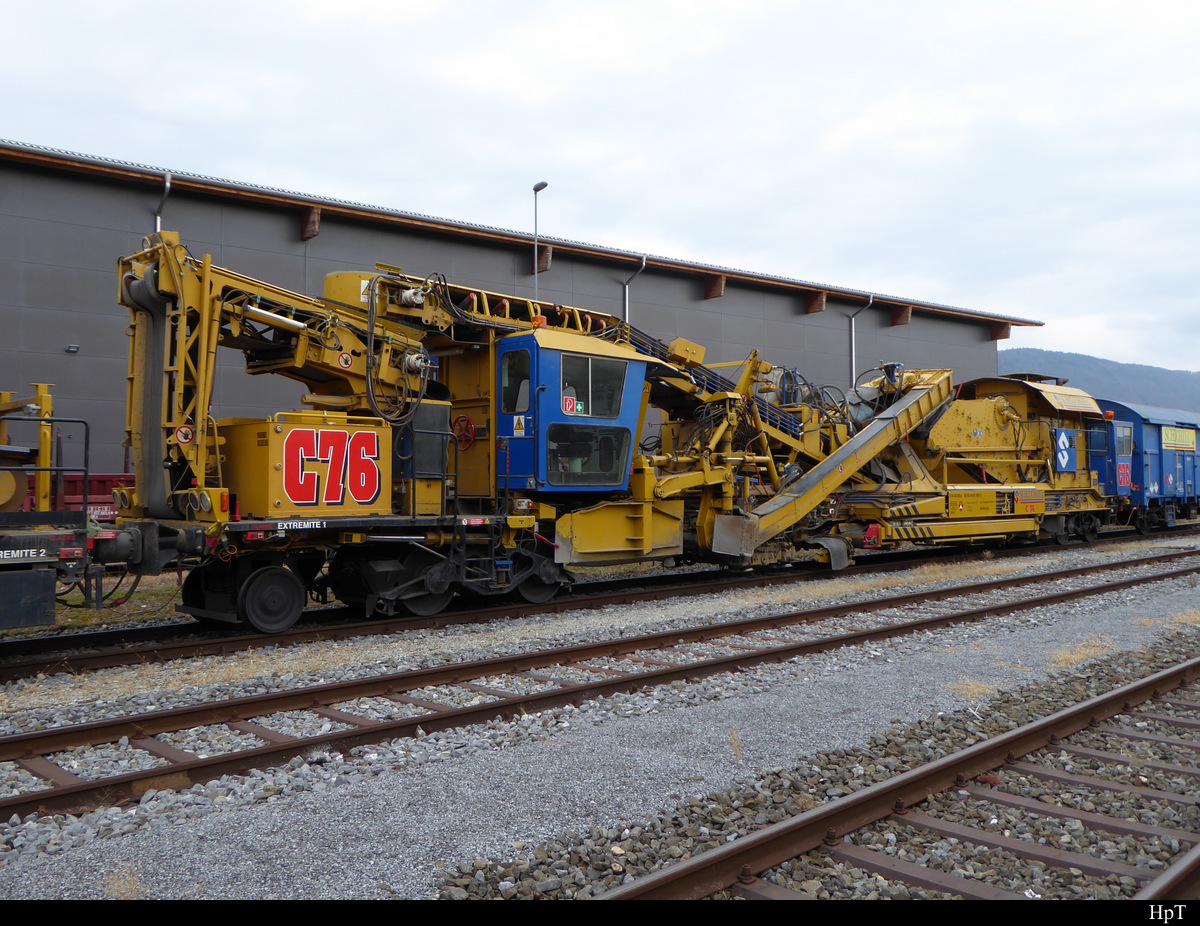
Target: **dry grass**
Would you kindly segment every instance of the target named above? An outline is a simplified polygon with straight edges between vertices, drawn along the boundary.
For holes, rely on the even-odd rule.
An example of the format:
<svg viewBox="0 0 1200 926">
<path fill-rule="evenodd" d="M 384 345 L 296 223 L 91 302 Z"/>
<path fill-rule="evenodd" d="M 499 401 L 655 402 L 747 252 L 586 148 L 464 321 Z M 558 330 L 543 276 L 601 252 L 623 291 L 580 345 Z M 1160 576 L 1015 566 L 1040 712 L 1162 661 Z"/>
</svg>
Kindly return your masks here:
<svg viewBox="0 0 1200 926">
<path fill-rule="evenodd" d="M 133 576 L 127 576 L 119 584 L 116 576 L 105 576 L 102 592 L 108 597 L 104 608 L 99 610 L 85 606 L 83 594 L 78 590 L 59 590 L 56 596 L 66 602 L 55 604 L 55 626 L 74 629 L 85 629 L 120 622 L 161 619 L 172 615 L 179 596 L 179 576 L 173 572 L 155 576 L 144 576 L 128 601 L 121 601 L 128 595 L 133 582 Z M 0 632 L 0 637 L 28 633 L 28 629 L 19 629 L 14 631 Z"/>
<path fill-rule="evenodd" d="M 967 699 L 976 699 L 992 695 L 997 691 L 995 687 L 963 678 L 959 682 L 946 686 L 949 690 Z"/>
<path fill-rule="evenodd" d="M 1025 568 L 1024 564 L 1014 562 L 998 563 L 989 561 L 977 562 L 927 564 L 902 573 L 869 577 L 848 577 L 762 588 L 741 593 L 748 604 L 796 603 L 884 589 L 891 590 L 944 582 L 1015 573 Z"/>
<path fill-rule="evenodd" d="M 0 692 L 0 713 L 114 699 L 149 690 L 229 683 L 260 676 L 327 672 L 345 665 L 362 665 L 399 657 L 406 662 L 427 655 L 449 656 L 459 649 L 499 649 L 521 642 L 533 644 L 569 633 L 610 632 L 613 618 L 603 612 L 577 611 L 553 615 L 537 621 L 508 625 L 447 629 L 445 635 L 412 639 L 406 634 L 364 637 L 354 641 L 265 649 L 165 663 L 114 668 L 74 676 L 65 674 L 26 680 Z M 651 603 L 642 608 L 630 608 L 626 626 L 631 629 L 657 624 L 663 616 L 660 604 Z"/>
<path fill-rule="evenodd" d="M 912 581 L 918 584 L 940 582 L 952 580 L 975 578 L 981 576 L 994 576 L 1015 573 L 1025 568 L 1025 564 L 1016 561 L 999 563 L 984 558 L 984 561 L 977 561 L 954 563 L 928 563 L 911 570 L 909 576 Z M 890 587 L 896 583 L 884 580 L 883 587 Z"/>
<path fill-rule="evenodd" d="M 361 645 L 336 648 L 319 644 L 284 649 L 268 648 L 221 656 L 205 657 L 169 663 L 122 667 L 75 675 L 58 675 L 27 680 L 17 688 L 0 693 L 0 713 L 122 698 L 158 688 L 181 689 L 196 686 L 229 684 L 260 676 L 277 676 L 289 673 L 321 673 L 349 664 L 359 664 L 395 656 L 397 652 L 438 651 L 446 648 L 446 640 L 432 641 L 425 647 L 414 641 L 402 644 L 387 638 L 382 642 L 370 639 Z"/>
<path fill-rule="evenodd" d="M 1161 537 L 1151 537 L 1146 539 L 1132 540 L 1104 546 L 1106 552 L 1145 554 L 1148 547 L 1187 549 L 1196 548 L 1195 540 L 1184 537 L 1175 538 Z"/>
<path fill-rule="evenodd" d="M 729 731 L 729 740 L 731 748 L 735 761 L 739 763 L 741 762 L 742 749 L 739 737 L 735 726 L 731 725 Z"/>
<path fill-rule="evenodd" d="M 141 881 L 142 874 L 140 866 L 133 864 L 129 864 L 108 874 L 104 880 L 103 891 L 107 898 L 117 900 L 140 900 L 147 899 L 149 895 L 149 890 Z"/>
<path fill-rule="evenodd" d="M 1200 611 L 1193 609 L 1179 614 L 1173 615 L 1171 619 L 1173 623 L 1185 625 L 1200 625 Z"/>
<path fill-rule="evenodd" d="M 1160 625 L 1163 621 L 1160 619 L 1144 617 L 1138 617 L 1135 621 L 1135 626 L 1144 627 L 1151 627 Z"/>
<path fill-rule="evenodd" d="M 1101 637 L 1093 637 L 1068 650 L 1060 650 L 1052 654 L 1050 658 L 1050 665 L 1055 668 L 1067 668 L 1113 651 L 1116 648 Z"/>
<path fill-rule="evenodd" d="M 30 680 L 0 694 L 0 713 L 112 699 L 147 690 L 229 683 L 260 676 L 324 672 L 348 664 L 368 664 L 382 659 L 452 653 L 459 648 L 500 648 L 515 642 L 535 643 L 565 634 L 612 630 L 611 614 L 577 610 L 514 626 L 475 628 L 424 639 L 408 639 L 406 635 L 364 638 L 351 644 L 270 649 L 183 661 L 171 664 L 125 667 L 72 677 L 63 675 Z M 1016 563 L 977 562 L 923 566 L 906 573 L 862 579 L 845 577 L 799 584 L 786 583 L 767 588 L 725 593 L 718 604 L 704 604 L 703 609 L 734 614 L 760 603 L 793 608 L 828 597 L 988 575 L 1014 572 L 1022 568 Z M 178 592 L 174 573 L 145 579 L 133 600 L 120 611 L 76 611 L 71 613 L 109 622 L 139 613 L 160 617 L 170 613 Z M 661 603 L 629 608 L 624 622 L 627 632 L 656 626 L 665 616 Z"/>
<path fill-rule="evenodd" d="M 57 603 L 55 609 L 55 627 L 81 630 L 117 623 L 157 620 L 173 616 L 175 603 L 179 600 L 179 590 L 175 574 L 144 577 L 130 599 L 122 604 L 116 604 L 128 594 L 133 579 L 127 577 L 101 610 L 85 607 L 82 592 L 75 590 L 58 592 L 58 596 L 70 604 Z M 40 628 L 18 628 L 11 630 L 0 630 L 0 638 L 23 635 Z M 106 577 L 102 591 L 106 596 L 117 587 L 116 577 Z"/>
</svg>

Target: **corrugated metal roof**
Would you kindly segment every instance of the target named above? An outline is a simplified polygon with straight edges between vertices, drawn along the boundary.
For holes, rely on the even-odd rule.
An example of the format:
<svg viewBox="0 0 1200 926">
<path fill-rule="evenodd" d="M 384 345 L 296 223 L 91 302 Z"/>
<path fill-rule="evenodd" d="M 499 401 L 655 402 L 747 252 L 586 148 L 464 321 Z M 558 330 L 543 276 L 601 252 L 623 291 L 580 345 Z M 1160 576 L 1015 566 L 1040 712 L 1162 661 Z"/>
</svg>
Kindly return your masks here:
<svg viewBox="0 0 1200 926">
<path fill-rule="evenodd" d="M 0 159 L 4 159 L 106 175 L 130 181 L 158 185 L 169 172 L 174 187 L 196 192 L 223 193 L 264 201 L 309 205 L 380 220 L 479 237 L 522 243 L 532 241 L 532 235 L 524 232 L 464 222 L 351 201 L 174 170 L 0 138 Z M 1042 326 L 1039 321 L 826 284 L 655 255 L 570 240 L 539 236 L 544 243 L 565 252 L 628 261 L 639 265 L 644 256 L 648 267 L 723 276 L 745 282 L 873 302 L 879 308 L 909 308 L 933 314 L 959 317 L 965 320 L 1021 326 Z"/>
<path fill-rule="evenodd" d="M 1188 425 L 1200 427 L 1200 412 L 1136 404 L 1103 398 L 1097 400 L 1104 405 L 1113 406 L 1113 411 L 1126 410 L 1136 416 L 1150 423 L 1172 426 L 1177 425 Z"/>
</svg>

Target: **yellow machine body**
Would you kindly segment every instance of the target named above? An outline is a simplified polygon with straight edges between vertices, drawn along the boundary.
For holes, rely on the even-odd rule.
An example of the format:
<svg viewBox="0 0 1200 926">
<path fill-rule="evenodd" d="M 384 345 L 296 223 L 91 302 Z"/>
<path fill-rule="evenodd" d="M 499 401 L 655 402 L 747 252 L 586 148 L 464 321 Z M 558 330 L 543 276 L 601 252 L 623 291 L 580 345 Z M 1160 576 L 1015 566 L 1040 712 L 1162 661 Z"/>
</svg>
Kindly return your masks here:
<svg viewBox="0 0 1200 926">
<path fill-rule="evenodd" d="M 391 428 L 380 427 L 377 420 L 332 413 L 298 411 L 280 413 L 267 420 L 226 419 L 218 422 L 218 432 L 224 439 L 223 481 L 243 518 L 322 518 L 392 514 L 391 490 L 392 476 Z"/>
<path fill-rule="evenodd" d="M 1107 515 L 1109 503 L 1097 473 L 1087 469 L 1088 425 L 1103 417 L 1094 399 L 1080 390 L 1057 385 L 998 377 L 968 382 L 926 427 L 914 429 L 882 452 L 871 470 L 878 480 L 869 488 L 845 493 L 839 503 L 840 533 L 867 547 L 881 547 L 900 542 L 944 543 L 1038 537 L 1039 533 L 1092 535 Z M 1065 431 L 1073 435 L 1070 449 L 1062 452 L 1056 437 Z"/>
</svg>

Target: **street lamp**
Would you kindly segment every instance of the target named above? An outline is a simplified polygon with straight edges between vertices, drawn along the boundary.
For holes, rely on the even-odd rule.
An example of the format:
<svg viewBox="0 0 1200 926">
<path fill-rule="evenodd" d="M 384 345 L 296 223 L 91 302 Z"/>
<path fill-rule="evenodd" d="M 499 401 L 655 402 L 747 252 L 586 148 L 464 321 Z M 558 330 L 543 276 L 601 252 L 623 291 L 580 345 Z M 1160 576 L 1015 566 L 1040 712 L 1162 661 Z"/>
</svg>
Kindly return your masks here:
<svg viewBox="0 0 1200 926">
<path fill-rule="evenodd" d="M 535 304 L 538 300 L 538 275 L 539 269 L 538 256 L 538 221 L 537 194 L 546 188 L 549 184 L 545 181 L 540 181 L 533 186 L 534 202 L 534 216 L 535 220 L 534 241 L 533 266 L 535 298 Z"/>
</svg>

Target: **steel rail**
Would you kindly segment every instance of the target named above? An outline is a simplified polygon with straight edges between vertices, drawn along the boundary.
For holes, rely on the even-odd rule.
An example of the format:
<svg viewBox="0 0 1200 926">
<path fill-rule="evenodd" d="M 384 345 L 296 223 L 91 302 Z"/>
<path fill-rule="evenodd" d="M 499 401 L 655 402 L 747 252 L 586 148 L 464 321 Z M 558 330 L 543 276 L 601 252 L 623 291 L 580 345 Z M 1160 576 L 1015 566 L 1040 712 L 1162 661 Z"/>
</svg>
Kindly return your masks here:
<svg viewBox="0 0 1200 926">
<path fill-rule="evenodd" d="M 170 628 L 145 628 L 0 641 L 0 658 L 35 652 L 43 640 L 48 641 L 43 650 L 60 654 L 45 658 L 11 659 L 0 663 L 0 682 L 64 672 L 79 673 L 98 669 L 212 655 L 225 655 L 273 646 L 283 646 L 397 632 L 580 609 L 595 609 L 616 604 L 690 596 L 833 577 L 827 572 L 786 571 L 778 573 L 717 579 L 700 579 L 680 585 L 678 577 L 664 577 L 677 583 L 658 588 L 636 587 L 635 583 L 621 581 L 622 591 L 568 597 L 541 604 L 518 604 L 512 601 L 503 605 L 448 612 L 427 618 L 405 618 L 365 621 L 311 628 L 298 628 L 274 635 L 245 633 L 198 640 L 169 640 L 144 646 L 129 647 L 131 641 L 161 639 L 164 633 L 194 635 L 202 629 L 196 624 L 175 625 Z M 907 550 L 883 563 L 864 564 L 832 575 L 837 577 L 898 570 L 929 561 L 948 562 L 972 559 L 968 556 L 950 558 L 918 556 Z M 1123 561 L 1131 565 L 1168 558 L 1186 558 L 1188 551 Z M 94 652 L 62 653 L 67 648 L 86 648 L 97 645 L 104 647 Z M 618 584 L 606 581 L 595 585 Z"/>
<path fill-rule="evenodd" d="M 277 635 L 235 631 L 212 638 L 211 627 L 188 618 L 172 623 L 87 631 L 8 636 L 0 639 L 0 682 L 56 671 L 74 672 L 138 662 L 160 662 L 186 655 L 186 644 L 157 655 L 179 637 L 205 636 L 191 655 L 217 655 L 269 646 L 436 627 L 485 621 L 493 618 L 601 607 L 635 600 L 704 594 L 731 588 L 757 587 L 783 582 L 812 581 L 898 570 L 932 562 L 951 563 L 975 560 L 974 552 L 946 554 L 942 547 L 862 553 L 857 563 L 834 574 L 816 564 L 798 563 L 789 568 L 751 575 L 709 572 L 643 576 L 631 579 L 597 580 L 576 585 L 571 594 L 536 606 L 510 601 L 482 608 L 454 606 L 435 616 L 361 620 L 317 628 L 299 627 Z M 991 550 L 996 558 L 1035 556 L 1047 549 L 1061 549 L 1055 542 Z M 1134 529 L 1117 529 L 1087 546 L 1098 546 L 1125 541 L 1135 534 Z M 308 609 L 307 616 L 350 612 L 353 607 L 337 604 Z M 1162 537 L 1200 532 L 1200 525 L 1189 524 L 1161 530 Z M 98 650 L 90 664 L 86 655 L 45 657 L 44 653 L 63 653 L 70 650 Z M 150 640 L 153 645 L 130 647 Z M 1085 544 L 1072 542 L 1069 547 L 1080 548 Z"/>
<path fill-rule="evenodd" d="M 1200 897 L 1200 844 L 1196 844 L 1185 856 L 1178 860 L 1159 877 L 1136 895 L 1133 899 L 1141 901 L 1188 900 Z"/>
<path fill-rule="evenodd" d="M 167 625 L 0 639 L 0 682 L 59 672 L 79 672 L 110 667 L 209 655 L 222 655 L 261 648 L 476 623 L 497 619 L 596 608 L 639 601 L 700 595 L 735 589 L 901 570 L 932 561 L 952 563 L 972 559 L 971 555 L 931 556 L 927 550 L 870 554 L 865 561 L 834 574 L 821 568 L 800 568 L 754 575 L 723 573 L 715 571 L 595 581 L 577 585 L 571 594 L 535 605 L 512 600 L 482 607 L 451 607 L 443 613 L 426 617 L 406 616 L 292 629 L 275 635 L 236 631 L 198 640 L 175 640 L 204 634 L 213 627 L 190 620 Z M 334 605 L 307 610 L 309 616 L 350 612 L 351 606 Z M 1003 555 L 1031 555 L 1029 550 L 1013 550 Z M 96 652 L 71 653 L 67 650 L 92 650 Z M 151 640 L 150 645 L 129 646 Z M 46 657 L 42 653 L 62 654 Z"/>
<path fill-rule="evenodd" d="M 617 658 L 641 650 L 703 641 L 887 607 L 929 600 L 933 595 L 911 594 L 858 605 L 852 604 L 567 647 L 509 657 L 501 657 L 123 717 L 0 738 L 0 761 L 13 761 L 57 787 L 0 799 L 0 813 L 26 813 L 36 809 L 68 809 L 96 800 L 114 800 L 137 796 L 149 788 L 179 787 L 288 760 L 315 747 L 349 748 L 395 737 L 409 737 L 526 712 L 533 712 L 659 684 L 666 684 L 959 623 L 1200 572 L 1200 565 L 1162 574 L 1138 577 L 913 621 L 903 621 L 804 642 L 770 646 L 683 664 L 656 659 L 653 667 L 634 673 L 580 666 L 585 660 L 604 657 Z M 580 685 L 561 684 L 531 695 L 513 695 L 471 707 L 447 709 L 397 721 L 373 721 L 328 706 L 358 698 L 381 697 L 404 701 L 404 692 L 437 685 L 454 685 L 487 676 L 524 673 L 554 665 L 572 665 L 599 676 Z M 43 757 L 63 750 L 114 741 L 127 736 L 135 747 L 158 755 L 172 763 L 169 767 L 129 773 L 93 783 L 79 781 Z M 201 759 L 171 748 L 152 738 L 157 734 L 212 724 L 229 724 L 268 741 L 267 746 Z M 352 725 L 352 729 L 310 738 L 290 737 L 247 722 L 247 718 L 288 710 L 308 710 Z M 981 589 L 978 585 L 938 591 L 937 598 L 961 596 Z M 1002 586 L 1029 582 L 1030 576 L 993 583 Z"/>
<path fill-rule="evenodd" d="M 1054 738 L 1064 737 L 1122 713 L 1200 676 L 1200 658 L 1196 658 L 1090 699 L 870 787 L 686 860 L 666 867 L 601 895 L 596 899 L 699 899 L 736 886 L 741 881 L 754 884 L 754 876 L 824 844 L 836 844 L 841 836 L 925 800 L 929 795 L 964 784 L 970 779 L 1050 744 Z M 1193 890 L 1195 874 L 1186 874 L 1176 879 L 1183 891 Z M 1200 860 L 1200 846 L 1187 854 Z M 1184 869 L 1181 862 L 1168 872 Z M 970 883 L 956 878 L 961 887 Z"/>
</svg>

